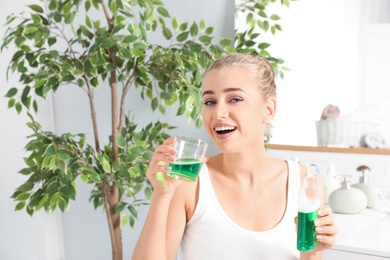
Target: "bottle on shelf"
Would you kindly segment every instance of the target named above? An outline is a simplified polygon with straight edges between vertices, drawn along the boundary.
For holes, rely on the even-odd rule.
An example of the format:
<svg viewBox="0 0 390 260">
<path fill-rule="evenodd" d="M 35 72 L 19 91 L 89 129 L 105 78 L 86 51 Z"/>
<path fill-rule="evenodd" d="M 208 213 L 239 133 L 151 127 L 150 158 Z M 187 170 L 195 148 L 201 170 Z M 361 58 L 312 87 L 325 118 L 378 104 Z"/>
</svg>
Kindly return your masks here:
<svg viewBox="0 0 390 260">
<path fill-rule="evenodd" d="M 329 197 L 329 205 L 334 213 L 338 213 L 351 214 L 355 214 L 359 213 L 365 209 L 367 205 L 367 200 L 366 196 L 363 191 L 357 188 L 351 187 L 350 181 L 346 179 L 352 177 L 351 175 L 338 175 L 337 178 L 344 178 L 341 184 L 341 188 L 338 189 L 332 192 Z"/>
<path fill-rule="evenodd" d="M 363 191 L 367 198 L 367 206 L 368 208 L 372 208 L 376 206 L 381 202 L 380 193 L 376 186 L 373 184 L 369 182 L 369 178 L 367 174 L 371 171 L 370 168 L 365 165 L 362 165 L 357 168 L 357 171 L 360 171 L 362 174 L 359 179 L 359 182 L 352 185 L 354 187 L 359 189 Z"/>
<path fill-rule="evenodd" d="M 329 197 L 331 193 L 335 190 L 339 189 L 341 186 L 339 181 L 337 177 L 336 179 L 337 172 L 334 163 L 330 163 L 328 167 L 327 171 L 324 176 L 323 179 L 325 191 L 325 203 L 328 204 L 329 202 Z"/>
</svg>

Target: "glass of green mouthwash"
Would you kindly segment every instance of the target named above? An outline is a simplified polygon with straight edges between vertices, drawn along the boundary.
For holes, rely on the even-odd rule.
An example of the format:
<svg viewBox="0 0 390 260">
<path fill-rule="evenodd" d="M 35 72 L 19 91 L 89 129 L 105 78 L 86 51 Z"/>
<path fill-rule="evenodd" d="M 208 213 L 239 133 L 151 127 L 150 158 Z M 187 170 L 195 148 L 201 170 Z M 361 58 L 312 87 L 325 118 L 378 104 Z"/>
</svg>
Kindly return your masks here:
<svg viewBox="0 0 390 260">
<path fill-rule="evenodd" d="M 167 174 L 172 178 L 190 182 L 196 181 L 201 168 L 205 157 L 208 144 L 204 141 L 196 138 L 182 135 L 179 135 L 173 147 L 177 152 L 176 158 L 175 162 L 169 164 L 171 170 Z"/>
</svg>

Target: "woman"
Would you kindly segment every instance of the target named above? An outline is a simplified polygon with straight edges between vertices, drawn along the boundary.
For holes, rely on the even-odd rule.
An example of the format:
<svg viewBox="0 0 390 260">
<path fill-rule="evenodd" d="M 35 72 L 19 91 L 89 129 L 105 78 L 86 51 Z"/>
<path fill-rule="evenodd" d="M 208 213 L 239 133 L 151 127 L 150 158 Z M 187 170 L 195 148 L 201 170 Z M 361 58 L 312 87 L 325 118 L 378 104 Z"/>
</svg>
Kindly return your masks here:
<svg viewBox="0 0 390 260">
<path fill-rule="evenodd" d="M 152 159 L 147 174 L 154 188 L 148 215 L 133 255 L 134 260 L 145 259 L 217 259 L 321 259 L 321 251 L 334 245 L 336 231 L 329 207 L 325 207 L 323 201 L 318 212 L 319 217 L 315 222 L 319 245 L 313 250 L 305 253 L 299 252 L 296 248 L 296 226 L 294 222 L 298 209 L 298 190 L 305 173 L 305 167 L 295 162 L 276 159 L 267 155 L 264 144 L 264 136 L 268 133 L 276 108 L 276 89 L 273 68 L 266 60 L 243 54 L 237 54 L 224 57 L 216 61 L 205 74 L 202 86 L 204 105 L 202 111 L 203 122 L 208 134 L 220 152 L 205 163 L 196 183 L 187 183 L 167 177 L 166 173 L 170 170 L 168 164 L 174 161 L 176 151 L 171 148 L 175 141 L 174 137 L 167 139 L 162 145 L 158 146 Z"/>
</svg>

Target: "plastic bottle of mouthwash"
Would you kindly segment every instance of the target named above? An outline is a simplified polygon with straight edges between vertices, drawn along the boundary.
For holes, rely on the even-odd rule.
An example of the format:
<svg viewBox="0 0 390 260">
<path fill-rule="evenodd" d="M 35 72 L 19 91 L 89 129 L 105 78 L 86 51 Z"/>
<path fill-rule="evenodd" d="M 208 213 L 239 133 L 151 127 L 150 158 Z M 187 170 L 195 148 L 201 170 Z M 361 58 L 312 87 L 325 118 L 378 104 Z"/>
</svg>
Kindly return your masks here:
<svg viewBox="0 0 390 260">
<path fill-rule="evenodd" d="M 316 238 L 317 234 L 315 230 L 314 222 L 318 217 L 317 211 L 320 207 L 319 191 L 317 181 L 317 167 L 313 164 L 307 167 L 307 173 L 305 177 L 299 193 L 298 217 L 297 244 L 297 248 L 299 251 L 306 252 L 312 250 L 317 246 L 318 242 Z"/>
</svg>

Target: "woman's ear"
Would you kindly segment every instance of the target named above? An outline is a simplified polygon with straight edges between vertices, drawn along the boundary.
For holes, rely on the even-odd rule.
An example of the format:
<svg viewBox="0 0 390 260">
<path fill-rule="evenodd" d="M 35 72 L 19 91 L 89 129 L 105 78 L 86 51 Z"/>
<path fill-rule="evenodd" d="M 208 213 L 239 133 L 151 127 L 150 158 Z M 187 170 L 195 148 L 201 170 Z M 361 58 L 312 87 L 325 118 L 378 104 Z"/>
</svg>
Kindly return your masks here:
<svg viewBox="0 0 390 260">
<path fill-rule="evenodd" d="M 265 113 L 264 117 L 265 123 L 270 123 L 274 116 L 276 111 L 276 99 L 273 97 L 269 97 L 266 102 Z"/>
</svg>

